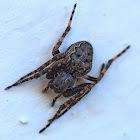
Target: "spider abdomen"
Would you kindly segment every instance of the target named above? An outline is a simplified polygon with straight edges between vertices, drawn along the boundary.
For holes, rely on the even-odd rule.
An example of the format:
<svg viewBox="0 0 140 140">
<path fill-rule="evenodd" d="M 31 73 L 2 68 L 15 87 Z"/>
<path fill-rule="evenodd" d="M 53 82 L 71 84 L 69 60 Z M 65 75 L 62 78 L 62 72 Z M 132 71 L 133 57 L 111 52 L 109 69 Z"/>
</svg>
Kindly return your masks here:
<svg viewBox="0 0 140 140">
<path fill-rule="evenodd" d="M 82 41 L 78 42 L 74 44 L 73 44 L 66 50 L 65 55 L 67 56 L 65 56 L 67 64 L 66 65 L 66 71 L 71 74 L 75 77 L 79 77 L 84 75 L 88 73 L 91 70 L 92 66 L 93 50 L 93 49 L 90 43 L 85 41 Z"/>
</svg>

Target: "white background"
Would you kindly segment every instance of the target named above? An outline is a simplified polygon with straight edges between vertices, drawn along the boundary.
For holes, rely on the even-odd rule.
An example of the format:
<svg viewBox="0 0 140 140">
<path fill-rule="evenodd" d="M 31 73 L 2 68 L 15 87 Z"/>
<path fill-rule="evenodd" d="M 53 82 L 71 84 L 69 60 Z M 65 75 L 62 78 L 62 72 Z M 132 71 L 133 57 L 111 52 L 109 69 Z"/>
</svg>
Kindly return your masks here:
<svg viewBox="0 0 140 140">
<path fill-rule="evenodd" d="M 78 140 L 76 139 L 85 140 L 140 140 L 140 65 L 140 10 L 140 0 L 58 0 L 0 0 L 0 140 L 31 140 L 29 139 L 38 140 Z M 47 124 L 47 120 L 53 116 L 57 110 L 60 104 L 64 102 L 65 98 L 60 98 L 52 109 L 50 106 L 51 101 L 55 95 L 51 90 L 46 94 L 42 94 L 42 89 L 46 86 L 48 81 L 43 77 L 23 84 L 6 91 L 3 89 L 12 84 L 22 76 L 33 70 L 52 57 L 51 51 L 65 29 L 67 25 L 73 6 L 77 2 L 77 6 L 73 20 L 71 29 L 64 41 L 60 49 L 61 52 L 64 52 L 66 48 L 75 42 L 85 40 L 90 42 L 93 46 L 94 50 L 93 63 L 93 67 L 89 75 L 97 77 L 102 63 L 106 62 L 117 54 L 130 44 L 131 47 L 125 54 L 115 61 L 102 80 L 94 89 L 67 113 L 62 117 L 51 125 L 47 130 L 40 134 L 37 132 Z M 22 124 L 20 121 L 26 122 L 28 124 Z"/>
</svg>

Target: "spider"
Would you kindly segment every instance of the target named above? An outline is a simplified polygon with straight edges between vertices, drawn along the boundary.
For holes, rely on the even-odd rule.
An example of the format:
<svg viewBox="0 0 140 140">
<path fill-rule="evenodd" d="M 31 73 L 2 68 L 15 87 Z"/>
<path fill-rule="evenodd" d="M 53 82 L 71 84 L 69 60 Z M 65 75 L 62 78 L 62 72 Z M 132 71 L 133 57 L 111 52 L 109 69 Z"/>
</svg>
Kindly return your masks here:
<svg viewBox="0 0 140 140">
<path fill-rule="evenodd" d="M 46 75 L 46 78 L 50 80 L 48 84 L 44 90 L 41 92 L 45 93 L 48 89 L 49 88 L 53 89 L 56 94 L 57 94 L 55 98 L 53 100 L 51 106 L 54 106 L 55 103 L 58 98 L 63 95 L 64 97 L 68 97 L 72 96 L 66 102 L 61 105 L 55 115 L 49 120 L 48 119 L 48 124 L 42 129 L 38 132 L 40 133 L 42 132 L 52 124 L 55 120 L 59 118 L 63 115 L 72 107 L 82 99 L 85 95 L 89 93 L 92 88 L 101 80 L 106 72 L 113 62 L 127 50 L 131 46 L 128 46 L 121 52 L 117 55 L 111 59 L 110 59 L 106 65 L 102 63 L 100 73 L 98 78 L 97 78 L 87 75 L 87 73 L 91 70 L 92 66 L 93 49 L 91 44 L 90 43 L 86 41 L 82 41 L 72 44 L 64 53 L 60 53 L 59 48 L 61 45 L 65 37 L 70 30 L 72 28 L 70 28 L 73 16 L 75 11 L 76 5 L 77 4 L 75 4 L 69 20 L 68 25 L 65 30 L 61 37 L 56 44 L 53 49 L 52 52 L 53 58 L 48 61 L 39 67 L 35 70 L 29 73 L 18 80 L 17 82 L 10 86 L 5 89 L 6 90 L 25 82 L 31 80 L 35 78 L 38 78 L 43 75 Z M 79 85 L 75 86 L 76 80 L 80 77 L 81 77 L 90 81 L 92 82 L 87 83 L 83 83 Z"/>
</svg>

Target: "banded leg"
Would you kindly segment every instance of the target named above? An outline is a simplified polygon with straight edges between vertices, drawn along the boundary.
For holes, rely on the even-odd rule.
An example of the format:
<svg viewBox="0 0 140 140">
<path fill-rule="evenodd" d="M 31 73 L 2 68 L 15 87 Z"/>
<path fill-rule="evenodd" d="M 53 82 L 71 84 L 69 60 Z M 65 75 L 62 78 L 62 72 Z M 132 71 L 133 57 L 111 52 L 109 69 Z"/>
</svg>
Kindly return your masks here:
<svg viewBox="0 0 140 140">
<path fill-rule="evenodd" d="M 33 79 L 38 78 L 45 74 L 46 74 L 46 73 L 59 68 L 60 67 L 64 64 L 65 64 L 65 60 L 63 58 L 62 60 L 58 60 L 60 61 L 53 63 L 55 64 L 51 64 L 53 65 L 45 69 L 40 72 L 37 73 L 32 76 L 31 76 L 28 78 L 17 81 L 17 82 L 10 86 L 5 89 L 6 90 L 14 86 L 16 86 L 20 84 Z"/>
<path fill-rule="evenodd" d="M 60 53 L 59 48 L 61 45 L 65 37 L 68 33 L 70 30 L 70 28 L 73 16 L 75 11 L 76 5 L 75 3 L 72 13 L 71 14 L 71 15 L 68 25 L 65 30 L 61 37 L 58 41 L 56 45 L 55 45 L 53 49 L 52 54 L 55 55 L 59 53 Z"/>
<path fill-rule="evenodd" d="M 42 129 L 38 132 L 40 133 L 42 132 L 51 125 L 54 120 L 56 120 L 59 113 L 66 108 L 66 105 L 64 104 L 60 106 L 57 112 L 52 119 L 50 119 L 48 124 Z"/>
<path fill-rule="evenodd" d="M 53 100 L 51 106 L 53 107 L 56 101 L 62 94 L 61 93 L 57 95 Z"/>
<path fill-rule="evenodd" d="M 104 62 L 101 66 L 100 73 L 101 75 L 101 73 L 105 67 L 105 66 Z"/>
<path fill-rule="evenodd" d="M 39 67 L 35 70 L 31 72 L 19 79 L 16 83 L 19 82 L 24 79 L 28 77 L 41 71 L 53 62 L 56 61 L 57 61 L 63 58 L 64 56 L 64 54 L 59 54 L 55 56 L 51 59 Z M 7 90 L 11 88 L 13 86 L 10 86 L 6 88 L 4 89 Z"/>
<path fill-rule="evenodd" d="M 89 80 L 90 81 L 97 82 L 98 78 L 87 75 L 84 75 L 83 78 Z M 102 64 L 100 72 L 100 75 L 102 71 L 105 67 L 105 64 Z"/>
<path fill-rule="evenodd" d="M 84 89 L 85 87 L 86 86 L 90 84 L 88 83 L 85 83 L 81 84 L 71 89 L 66 90 L 64 94 L 63 92 L 63 96 L 65 97 L 69 97 L 74 95 L 78 93 Z M 59 94 L 53 99 L 52 106 L 54 106 L 54 104 L 56 101 L 62 94 L 61 93 Z"/>
<path fill-rule="evenodd" d="M 54 80 L 50 80 L 48 83 L 48 84 L 44 90 L 42 90 L 42 93 L 46 93 L 48 89 L 51 85 L 53 81 Z"/>
<path fill-rule="evenodd" d="M 127 46 L 124 50 L 117 55 L 111 59 L 110 59 L 106 65 L 102 70 L 100 75 L 97 81 L 97 83 L 102 79 L 105 73 L 111 65 L 112 63 L 113 62 L 124 53 L 131 47 L 129 46 Z"/>
<path fill-rule="evenodd" d="M 98 78 L 87 75 L 84 75 L 83 78 L 87 80 L 96 82 Z"/>
<path fill-rule="evenodd" d="M 95 83 L 86 83 L 84 84 L 86 85 L 82 84 L 83 88 L 80 92 L 75 95 L 73 95 L 75 96 L 67 101 L 67 102 L 69 105 L 70 106 L 66 108 L 68 109 L 66 109 L 57 116 L 57 119 L 63 115 L 72 107 L 82 99 L 85 95 L 89 93 L 93 86 L 95 86 Z"/>
<path fill-rule="evenodd" d="M 56 113 L 53 118 L 49 120 L 49 122 L 44 128 L 39 131 L 40 134 L 42 132 L 51 125 L 54 121 L 60 117 L 65 113 L 73 106 L 80 100 L 82 99 L 83 95 L 88 93 L 91 89 L 92 88 L 92 84 L 91 83 L 88 83 L 84 84 L 84 85 L 81 91 L 78 92 L 75 96 L 71 98 L 59 107 L 58 111 Z"/>
<path fill-rule="evenodd" d="M 64 94 L 63 92 L 63 96 L 65 97 L 69 97 L 77 94 L 78 93 L 79 93 L 83 90 L 85 90 L 83 89 L 91 83 L 84 83 L 82 84 L 76 86 L 76 87 L 69 89 L 66 90 Z"/>
</svg>

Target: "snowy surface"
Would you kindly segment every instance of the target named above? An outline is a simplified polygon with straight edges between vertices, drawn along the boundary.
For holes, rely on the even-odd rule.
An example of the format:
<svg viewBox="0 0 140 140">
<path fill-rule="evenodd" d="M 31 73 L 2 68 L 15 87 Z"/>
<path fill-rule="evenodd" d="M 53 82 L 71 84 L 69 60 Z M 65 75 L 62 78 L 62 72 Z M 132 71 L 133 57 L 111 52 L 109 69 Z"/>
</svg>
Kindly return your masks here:
<svg viewBox="0 0 140 140">
<path fill-rule="evenodd" d="M 49 1 L 45 0 L 0 0 L 0 71 L 1 75 L 0 82 L 0 140 L 57 140 L 78 140 L 76 139 L 85 140 L 140 140 L 140 64 L 140 0 L 58 0 L 60 1 L 53 0 Z M 99 70 L 102 63 L 107 61 L 125 48 L 129 43 L 132 47 L 122 56 L 116 61 L 115 61 L 102 80 L 94 89 L 76 105 L 71 110 L 58 120 L 53 123 L 47 130 L 40 134 L 37 132 L 47 124 L 47 120 L 51 118 L 58 108 L 60 104 L 64 102 L 65 98 L 60 98 L 53 109 L 49 106 L 55 94 L 51 90 L 46 94 L 42 94 L 42 90 L 47 84 L 48 80 L 43 77 L 23 84 L 6 91 L 3 89 L 16 81 L 22 76 L 33 70 L 52 57 L 51 51 L 67 25 L 73 6 L 77 2 L 77 6 L 71 28 L 60 49 L 63 53 L 67 47 L 76 42 L 84 40 L 88 41 L 92 44 L 94 49 L 93 64 L 93 68 L 89 74 L 92 76 L 98 76 Z"/>
</svg>

